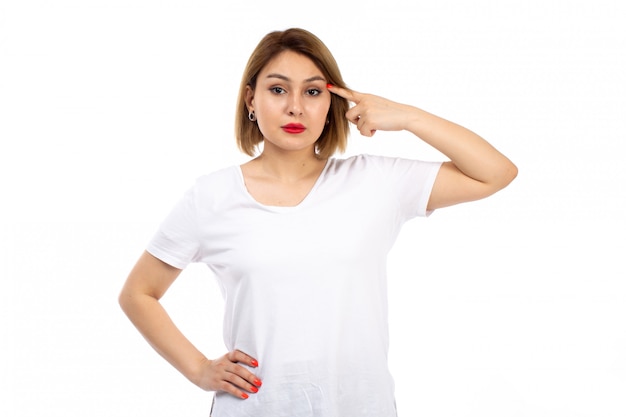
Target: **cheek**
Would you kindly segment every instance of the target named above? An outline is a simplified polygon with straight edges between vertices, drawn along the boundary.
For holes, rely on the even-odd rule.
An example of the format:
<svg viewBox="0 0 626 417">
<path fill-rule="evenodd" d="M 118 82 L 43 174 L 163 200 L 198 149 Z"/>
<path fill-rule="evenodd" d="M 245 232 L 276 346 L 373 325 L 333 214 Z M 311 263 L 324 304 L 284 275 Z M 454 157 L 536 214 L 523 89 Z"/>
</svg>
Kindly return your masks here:
<svg viewBox="0 0 626 417">
<path fill-rule="evenodd" d="M 280 111 L 280 107 L 278 103 L 272 101 L 266 100 L 258 101 L 256 105 L 255 111 L 258 123 L 263 123 L 263 121 L 268 121 L 275 118 Z"/>
<path fill-rule="evenodd" d="M 265 114 L 271 114 L 277 106 L 276 100 L 273 100 L 269 99 L 263 95 L 262 96 L 258 98 L 255 102 L 255 106 L 257 110 L 258 113 Z"/>
<path fill-rule="evenodd" d="M 320 103 L 316 103 L 310 110 L 310 114 L 314 116 L 315 118 L 316 119 L 320 119 L 324 125 L 330 109 L 330 100 L 324 100 L 324 101 Z"/>
</svg>

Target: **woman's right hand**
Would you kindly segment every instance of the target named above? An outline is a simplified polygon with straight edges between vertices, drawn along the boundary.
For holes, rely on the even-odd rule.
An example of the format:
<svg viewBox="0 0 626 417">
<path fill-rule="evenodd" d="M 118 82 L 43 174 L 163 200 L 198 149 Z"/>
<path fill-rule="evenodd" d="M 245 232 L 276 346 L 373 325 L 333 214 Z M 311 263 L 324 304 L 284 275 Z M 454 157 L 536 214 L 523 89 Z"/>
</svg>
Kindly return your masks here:
<svg viewBox="0 0 626 417">
<path fill-rule="evenodd" d="M 208 360 L 177 328 L 159 301 L 166 291 L 179 275 L 181 271 L 150 254 L 145 250 L 126 280 L 119 297 L 120 306 L 134 324 L 159 354 L 191 381 L 205 390 L 226 392 L 239 398 L 248 398 L 248 393 L 256 393 L 261 385 L 261 380 L 242 364 L 255 368 L 259 365 L 255 359 L 237 349 L 215 360 Z"/>
<path fill-rule="evenodd" d="M 258 367 L 258 362 L 253 358 L 238 350 L 234 350 L 219 358 L 214 360 L 205 359 L 201 369 L 197 384 L 201 388 L 208 391 L 223 391 L 239 398 L 248 399 L 248 393 L 257 393 L 262 384 L 261 379 L 240 364 L 241 363 L 248 365 L 254 368 Z"/>
</svg>

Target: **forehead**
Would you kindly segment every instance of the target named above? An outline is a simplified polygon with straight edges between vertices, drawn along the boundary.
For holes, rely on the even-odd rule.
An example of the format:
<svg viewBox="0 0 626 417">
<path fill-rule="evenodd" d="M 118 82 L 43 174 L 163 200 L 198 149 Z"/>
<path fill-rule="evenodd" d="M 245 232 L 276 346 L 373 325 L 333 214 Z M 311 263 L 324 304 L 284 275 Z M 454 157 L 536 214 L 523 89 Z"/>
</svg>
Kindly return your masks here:
<svg viewBox="0 0 626 417">
<path fill-rule="evenodd" d="M 259 78 L 262 79 L 271 74 L 280 74 L 294 80 L 308 79 L 314 76 L 321 76 L 322 73 L 312 60 L 306 56 L 292 51 L 288 50 L 280 53 L 270 60 L 264 68 L 259 72 Z"/>
</svg>

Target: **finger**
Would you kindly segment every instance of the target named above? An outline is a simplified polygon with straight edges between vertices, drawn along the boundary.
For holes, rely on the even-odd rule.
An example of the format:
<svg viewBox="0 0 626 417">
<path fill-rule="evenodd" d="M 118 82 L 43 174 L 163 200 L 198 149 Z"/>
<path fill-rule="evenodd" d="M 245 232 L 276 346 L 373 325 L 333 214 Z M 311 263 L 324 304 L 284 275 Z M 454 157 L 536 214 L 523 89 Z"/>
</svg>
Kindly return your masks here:
<svg viewBox="0 0 626 417">
<path fill-rule="evenodd" d="M 356 126 L 361 135 L 367 137 L 371 137 L 376 133 L 376 129 L 372 129 L 370 124 L 365 120 L 364 119 L 359 117 Z"/>
<path fill-rule="evenodd" d="M 253 393 L 257 393 L 259 391 L 259 387 L 262 385 L 261 381 L 257 377 L 252 374 L 248 372 L 242 367 L 238 366 L 239 369 L 235 369 L 231 372 L 226 372 L 223 378 L 223 380 L 231 384 L 235 391 L 239 390 L 240 392 L 236 392 L 235 395 L 245 398 L 245 396 L 241 395 L 245 391 Z"/>
<path fill-rule="evenodd" d="M 330 92 L 350 101 L 358 104 L 361 99 L 362 94 L 357 92 L 353 90 L 350 90 L 340 87 L 329 84 L 327 84 L 327 87 Z"/>
<path fill-rule="evenodd" d="M 231 373 L 229 381 L 234 384 L 241 389 L 244 389 L 250 392 L 256 393 L 262 385 L 262 381 L 257 377 L 253 374 L 252 374 L 242 369 L 244 371 L 239 370 L 240 374 Z"/>
<path fill-rule="evenodd" d="M 247 384 L 246 382 L 234 372 L 236 367 L 242 367 L 230 361 L 226 355 L 221 358 L 210 362 L 209 367 L 212 368 L 208 376 L 210 380 L 205 389 L 220 392 L 224 392 L 241 399 L 248 399 L 248 394 L 242 390 L 242 386 Z"/>
<path fill-rule="evenodd" d="M 376 132 L 376 130 L 375 129 L 369 130 L 371 129 L 364 129 L 360 130 L 361 135 L 367 137 L 373 137 Z"/>
<path fill-rule="evenodd" d="M 359 106 L 355 106 L 346 112 L 345 117 L 352 123 L 358 126 L 358 123 L 361 121 L 360 108 L 357 107 Z"/>
<path fill-rule="evenodd" d="M 234 367 L 228 370 L 229 373 L 238 378 L 242 381 L 244 381 L 248 384 L 258 387 L 262 386 L 262 381 L 254 374 L 247 369 L 239 365 L 235 365 Z M 243 387 L 245 386 L 239 385 Z"/>
<path fill-rule="evenodd" d="M 239 350 L 235 350 L 228 353 L 227 357 L 231 362 L 238 363 L 244 363 L 252 367 L 258 367 L 258 361 L 254 358 Z"/>
<path fill-rule="evenodd" d="M 255 359 L 244 353 L 238 350 L 227 353 L 227 357 L 232 363 L 233 361 L 234 366 L 229 367 L 228 372 L 232 373 L 248 383 L 254 386 L 259 387 L 262 385 L 262 381 L 254 374 L 244 367 L 236 364 L 239 363 L 243 363 L 253 367 L 257 367 L 258 363 Z"/>
<path fill-rule="evenodd" d="M 219 388 L 219 390 L 227 393 L 239 398 L 246 399 L 250 396 L 244 391 L 245 389 L 244 385 L 246 385 L 245 381 L 233 374 L 227 373 L 223 376 Z"/>
</svg>

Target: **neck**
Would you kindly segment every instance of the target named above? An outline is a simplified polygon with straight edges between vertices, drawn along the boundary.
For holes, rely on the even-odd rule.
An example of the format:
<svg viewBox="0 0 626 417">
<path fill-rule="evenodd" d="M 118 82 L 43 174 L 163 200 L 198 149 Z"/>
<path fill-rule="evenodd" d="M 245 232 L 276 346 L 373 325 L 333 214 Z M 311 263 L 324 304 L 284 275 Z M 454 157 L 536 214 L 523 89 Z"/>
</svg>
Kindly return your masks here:
<svg viewBox="0 0 626 417">
<path fill-rule="evenodd" d="M 310 151 L 296 152 L 276 152 L 264 150 L 260 156 L 255 159 L 265 174 L 274 178 L 282 182 L 295 182 L 309 176 L 318 174 L 327 161 L 318 157 L 315 153 Z"/>
</svg>

